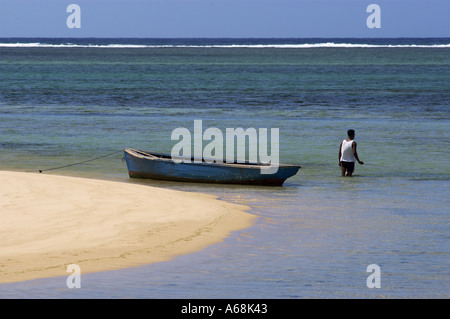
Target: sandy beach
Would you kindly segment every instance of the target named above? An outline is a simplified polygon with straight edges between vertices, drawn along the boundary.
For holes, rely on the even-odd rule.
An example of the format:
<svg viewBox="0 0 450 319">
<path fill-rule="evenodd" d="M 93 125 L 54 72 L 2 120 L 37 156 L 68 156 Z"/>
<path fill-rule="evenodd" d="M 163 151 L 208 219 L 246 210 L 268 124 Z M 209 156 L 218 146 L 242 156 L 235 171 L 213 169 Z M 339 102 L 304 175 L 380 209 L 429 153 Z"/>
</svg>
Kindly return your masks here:
<svg viewBox="0 0 450 319">
<path fill-rule="evenodd" d="M 0 171 L 0 283 L 21 281 L 47 277 L 68 276 L 67 265 L 76 264 L 81 268 L 81 274 L 136 266 L 168 260 L 176 256 L 200 250 L 210 245 L 221 241 L 232 232 L 251 226 L 256 216 L 247 213 L 248 207 L 219 200 L 210 195 L 177 191 L 136 184 L 43 174 Z"/>
</svg>

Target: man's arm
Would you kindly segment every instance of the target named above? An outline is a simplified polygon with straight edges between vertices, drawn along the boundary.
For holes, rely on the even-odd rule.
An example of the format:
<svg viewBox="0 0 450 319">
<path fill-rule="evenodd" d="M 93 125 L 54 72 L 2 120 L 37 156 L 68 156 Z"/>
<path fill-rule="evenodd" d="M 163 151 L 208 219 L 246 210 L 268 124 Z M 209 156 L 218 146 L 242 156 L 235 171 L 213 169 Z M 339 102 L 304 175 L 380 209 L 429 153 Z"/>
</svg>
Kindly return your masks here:
<svg viewBox="0 0 450 319">
<path fill-rule="evenodd" d="M 357 143 L 355 142 L 353 142 L 352 145 L 353 154 L 355 158 L 358 162 L 358 163 L 362 165 L 365 163 L 361 161 L 360 160 L 357 153 Z"/>
<path fill-rule="evenodd" d="M 339 157 L 338 159 L 339 163 L 338 161 L 339 164 L 337 165 L 341 166 L 341 159 L 340 161 L 342 154 L 341 155 L 342 146 L 342 142 L 343 144 L 342 140 L 339 147 Z"/>
</svg>

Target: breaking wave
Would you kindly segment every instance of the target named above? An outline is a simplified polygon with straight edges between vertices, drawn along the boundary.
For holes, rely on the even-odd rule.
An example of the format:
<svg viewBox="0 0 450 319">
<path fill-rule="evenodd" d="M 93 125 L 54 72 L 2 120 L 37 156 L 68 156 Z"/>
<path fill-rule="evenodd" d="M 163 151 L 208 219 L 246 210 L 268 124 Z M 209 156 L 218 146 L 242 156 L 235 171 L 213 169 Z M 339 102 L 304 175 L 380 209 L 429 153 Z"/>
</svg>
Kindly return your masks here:
<svg viewBox="0 0 450 319">
<path fill-rule="evenodd" d="M 83 44 L 67 43 L 55 44 L 36 42 L 31 43 L 0 43 L 0 48 L 82 48 L 259 48 L 301 49 L 318 48 L 450 48 L 450 44 L 371 44 L 349 43 L 336 43 L 332 42 L 316 43 L 290 44 Z"/>
</svg>

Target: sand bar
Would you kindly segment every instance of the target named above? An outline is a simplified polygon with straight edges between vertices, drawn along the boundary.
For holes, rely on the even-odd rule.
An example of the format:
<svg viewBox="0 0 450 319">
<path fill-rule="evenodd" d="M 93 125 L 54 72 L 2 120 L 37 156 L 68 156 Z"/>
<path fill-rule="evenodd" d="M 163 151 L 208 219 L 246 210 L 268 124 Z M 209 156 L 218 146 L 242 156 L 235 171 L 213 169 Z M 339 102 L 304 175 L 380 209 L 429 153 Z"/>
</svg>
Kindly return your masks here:
<svg viewBox="0 0 450 319">
<path fill-rule="evenodd" d="M 137 266 L 150 263 L 169 260 L 176 256 L 200 250 L 210 245 L 221 241 L 232 232 L 251 226 L 254 222 L 255 216 L 246 212 L 250 207 L 221 201 L 210 195 L 171 190 L 136 184 L 42 174 L 0 171 L 0 283 L 14 282 L 47 277 L 68 276 L 67 265 L 76 264 L 81 268 L 81 274 Z"/>
</svg>

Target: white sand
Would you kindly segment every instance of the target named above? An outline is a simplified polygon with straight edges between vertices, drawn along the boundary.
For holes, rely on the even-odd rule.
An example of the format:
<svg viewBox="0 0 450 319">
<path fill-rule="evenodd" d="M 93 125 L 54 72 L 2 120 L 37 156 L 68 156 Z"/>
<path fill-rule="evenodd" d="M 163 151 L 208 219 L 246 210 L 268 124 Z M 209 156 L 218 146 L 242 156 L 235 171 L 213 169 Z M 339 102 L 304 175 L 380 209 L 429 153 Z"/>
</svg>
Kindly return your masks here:
<svg viewBox="0 0 450 319">
<path fill-rule="evenodd" d="M 200 250 L 211 244 L 219 242 L 233 231 L 251 226 L 256 216 L 245 212 L 249 207 L 221 201 L 210 195 L 177 191 L 135 184 L 41 174 L 0 171 L 0 283 L 20 281 L 47 277 L 68 276 L 66 269 L 69 264 L 77 264 L 81 270 L 81 274 L 136 266 L 170 259 L 178 255 Z"/>
</svg>

